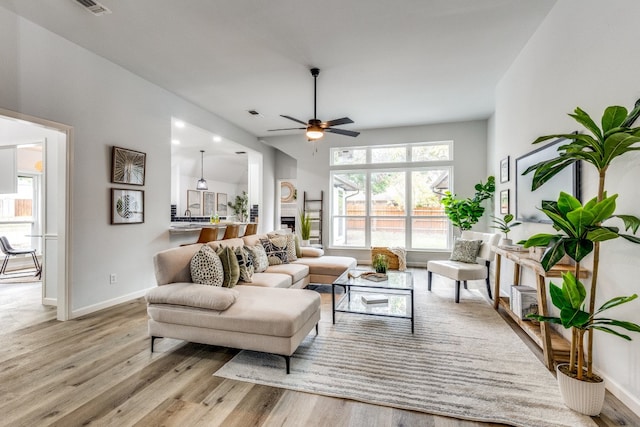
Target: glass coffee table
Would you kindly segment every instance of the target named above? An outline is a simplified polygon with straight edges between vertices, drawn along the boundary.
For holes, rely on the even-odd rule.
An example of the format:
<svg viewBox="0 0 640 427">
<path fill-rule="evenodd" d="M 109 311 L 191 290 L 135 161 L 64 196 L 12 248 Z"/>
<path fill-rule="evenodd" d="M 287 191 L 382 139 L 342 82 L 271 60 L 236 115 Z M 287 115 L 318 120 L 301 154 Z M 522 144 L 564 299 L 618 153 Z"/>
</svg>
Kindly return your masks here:
<svg viewBox="0 0 640 427">
<path fill-rule="evenodd" d="M 351 313 L 375 316 L 405 318 L 411 320 L 411 330 L 414 334 L 414 297 L 413 280 L 411 272 L 387 271 L 387 280 L 379 281 L 369 280 L 360 275 L 371 271 L 350 269 L 346 271 L 332 283 L 332 317 L 334 325 L 336 321 L 336 313 Z M 338 286 L 344 288 L 344 294 L 336 301 L 336 290 Z"/>
</svg>

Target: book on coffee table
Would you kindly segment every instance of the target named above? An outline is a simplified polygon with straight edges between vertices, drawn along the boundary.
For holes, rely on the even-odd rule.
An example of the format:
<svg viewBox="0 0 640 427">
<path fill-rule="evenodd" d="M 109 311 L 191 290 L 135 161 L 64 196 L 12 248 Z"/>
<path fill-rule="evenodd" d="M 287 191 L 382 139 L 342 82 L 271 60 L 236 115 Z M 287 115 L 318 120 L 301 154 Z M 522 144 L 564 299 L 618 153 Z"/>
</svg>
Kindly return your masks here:
<svg viewBox="0 0 640 427">
<path fill-rule="evenodd" d="M 387 303 L 388 301 L 388 297 L 384 295 L 380 294 L 365 294 L 361 296 L 363 303 L 368 304 L 372 304 Z"/>
</svg>

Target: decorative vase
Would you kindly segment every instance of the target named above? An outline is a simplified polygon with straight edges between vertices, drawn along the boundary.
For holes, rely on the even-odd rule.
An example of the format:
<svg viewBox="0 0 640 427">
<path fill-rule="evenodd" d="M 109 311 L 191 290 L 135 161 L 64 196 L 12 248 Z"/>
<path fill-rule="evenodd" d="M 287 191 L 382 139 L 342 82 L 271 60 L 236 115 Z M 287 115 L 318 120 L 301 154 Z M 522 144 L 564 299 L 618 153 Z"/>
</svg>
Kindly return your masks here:
<svg viewBox="0 0 640 427">
<path fill-rule="evenodd" d="M 561 394 L 565 405 L 571 409 L 586 415 L 593 416 L 600 414 L 604 403 L 605 395 L 605 382 L 601 378 L 599 382 L 589 382 L 578 380 L 564 373 L 560 368 L 568 366 L 568 364 L 561 364 L 556 367 L 557 378 Z"/>
</svg>

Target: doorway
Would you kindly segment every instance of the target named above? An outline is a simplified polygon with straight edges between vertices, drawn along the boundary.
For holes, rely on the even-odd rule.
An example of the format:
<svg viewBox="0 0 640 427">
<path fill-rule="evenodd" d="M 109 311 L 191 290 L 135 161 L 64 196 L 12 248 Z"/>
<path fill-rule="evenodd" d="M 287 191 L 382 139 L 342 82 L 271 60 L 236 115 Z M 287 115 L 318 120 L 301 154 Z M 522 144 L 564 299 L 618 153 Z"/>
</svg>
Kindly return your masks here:
<svg viewBox="0 0 640 427">
<path fill-rule="evenodd" d="M 19 231 L 18 235 L 29 240 L 27 245 L 37 248 L 43 262 L 41 305 L 56 305 L 56 316 L 58 320 L 68 320 L 70 316 L 70 293 L 68 236 L 67 238 L 69 203 L 69 158 L 72 128 L 68 126 L 0 108 L 0 146 L 14 146 L 23 150 L 22 163 L 16 165 L 16 179 L 22 183 L 22 190 L 26 195 L 28 183 L 33 192 L 28 228 L 28 232 Z M 33 153 L 40 151 L 39 158 Z M 23 205 L 29 204 L 28 200 Z"/>
</svg>

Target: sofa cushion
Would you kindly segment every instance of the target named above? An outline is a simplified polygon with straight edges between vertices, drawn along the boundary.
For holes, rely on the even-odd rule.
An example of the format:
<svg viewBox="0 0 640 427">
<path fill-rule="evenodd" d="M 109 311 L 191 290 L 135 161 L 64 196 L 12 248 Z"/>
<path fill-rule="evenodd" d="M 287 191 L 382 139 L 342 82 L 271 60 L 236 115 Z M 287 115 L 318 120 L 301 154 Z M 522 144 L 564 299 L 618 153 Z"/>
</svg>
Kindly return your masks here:
<svg viewBox="0 0 640 427">
<path fill-rule="evenodd" d="M 453 250 L 449 259 L 452 261 L 456 261 L 468 263 L 476 263 L 479 250 L 483 240 L 475 240 L 457 239 L 454 244 Z"/>
<path fill-rule="evenodd" d="M 225 239 L 216 241 L 209 242 L 208 245 L 209 245 L 216 250 L 217 250 L 222 247 L 230 247 L 235 248 L 244 246 L 244 241 L 240 238 L 233 238 L 229 239 Z"/>
<path fill-rule="evenodd" d="M 254 267 L 254 273 L 264 272 L 269 266 L 269 262 L 264 247 L 259 243 L 253 246 L 245 246 L 251 254 Z"/>
<path fill-rule="evenodd" d="M 239 247 L 234 250 L 239 266 L 239 280 L 245 282 L 249 283 L 252 281 L 252 277 L 254 273 L 254 270 L 252 258 L 244 247 Z"/>
<path fill-rule="evenodd" d="M 265 250 L 270 265 L 277 265 L 284 264 L 289 262 L 288 257 L 287 248 L 287 240 L 286 236 L 282 235 L 277 236 L 264 239 L 260 239 L 260 241 Z"/>
<path fill-rule="evenodd" d="M 225 310 L 237 300 L 239 293 L 235 290 L 227 288 L 191 283 L 173 283 L 171 284 L 157 287 L 152 289 L 146 294 L 145 299 L 148 304 L 167 304 L 191 307 L 221 311 Z"/>
<path fill-rule="evenodd" d="M 237 258 L 234 251 L 232 247 L 222 247 L 216 252 L 220 258 L 224 272 L 224 277 L 223 281 L 222 286 L 231 288 L 235 286 L 238 282 L 240 277 L 240 270 Z"/>
<path fill-rule="evenodd" d="M 289 264 L 275 265 L 269 267 L 266 271 L 266 273 L 279 273 L 291 275 L 293 283 L 297 282 L 305 277 L 309 275 L 309 268 L 307 265 L 299 264 L 293 264 Z"/>
<path fill-rule="evenodd" d="M 295 289 L 269 289 L 246 285 L 234 288 L 239 294 L 236 302 L 223 312 L 200 309 L 195 309 L 178 306 L 172 307 L 168 306 L 148 305 L 148 312 L 151 318 L 155 321 L 242 333 L 258 334 L 270 336 L 291 337 L 317 312 L 320 306 L 320 295 L 315 291 Z"/>
<path fill-rule="evenodd" d="M 324 253 L 323 249 L 314 247 L 303 247 L 302 246 L 301 251 L 303 257 L 320 257 L 324 255 Z"/>
<path fill-rule="evenodd" d="M 251 283 L 246 286 L 253 286 L 275 288 L 288 288 L 292 286 L 293 282 L 292 276 L 288 274 L 280 273 L 272 273 L 263 272 L 259 273 L 254 273 Z"/>
<path fill-rule="evenodd" d="M 303 264 L 308 266 L 311 275 L 316 275 L 335 276 L 336 278 L 349 268 L 355 268 L 357 263 L 356 259 L 351 257 L 337 256 L 328 256 L 326 255 L 321 257 L 303 257 L 294 262 L 296 264 Z"/>
<path fill-rule="evenodd" d="M 158 252 L 153 258 L 156 281 L 159 286 L 177 282 L 192 282 L 190 267 L 190 262 L 193 257 L 201 248 L 203 244 L 191 244 L 193 245 L 182 246 L 168 249 Z"/>
<path fill-rule="evenodd" d="M 216 286 L 222 286 L 224 281 L 224 274 L 223 265 L 219 257 L 213 249 L 207 245 L 203 245 L 190 261 L 191 279 L 193 283 Z"/>
</svg>

